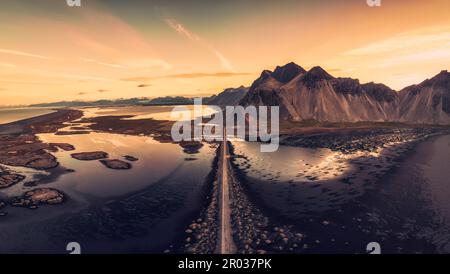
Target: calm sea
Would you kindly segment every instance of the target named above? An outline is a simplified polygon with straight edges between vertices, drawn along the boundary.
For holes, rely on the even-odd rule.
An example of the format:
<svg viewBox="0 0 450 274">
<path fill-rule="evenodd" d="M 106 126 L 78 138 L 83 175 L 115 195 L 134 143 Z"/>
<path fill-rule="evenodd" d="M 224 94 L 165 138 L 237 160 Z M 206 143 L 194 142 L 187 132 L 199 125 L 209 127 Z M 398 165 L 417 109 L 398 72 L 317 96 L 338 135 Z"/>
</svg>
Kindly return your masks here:
<svg viewBox="0 0 450 274">
<path fill-rule="evenodd" d="M 37 108 L 27 107 L 24 107 L 20 108 L 0 108 L 0 124 L 4 124 L 13 122 L 33 117 L 50 113 L 55 112 L 53 109 L 47 108 Z"/>
</svg>

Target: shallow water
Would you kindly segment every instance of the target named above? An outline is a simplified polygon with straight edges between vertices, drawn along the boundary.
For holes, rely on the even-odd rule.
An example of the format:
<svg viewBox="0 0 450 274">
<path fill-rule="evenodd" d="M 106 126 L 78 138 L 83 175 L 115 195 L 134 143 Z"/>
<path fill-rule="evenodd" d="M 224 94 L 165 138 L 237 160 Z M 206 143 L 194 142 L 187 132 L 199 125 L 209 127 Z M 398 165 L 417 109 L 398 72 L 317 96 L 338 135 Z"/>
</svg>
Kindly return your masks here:
<svg viewBox="0 0 450 274">
<path fill-rule="evenodd" d="M 262 144 L 254 142 L 247 142 L 237 141 L 233 143 L 235 154 L 245 156 L 245 158 L 239 158 L 234 161 L 246 170 L 247 176 L 257 178 L 274 181 L 311 181 L 307 176 L 315 173 L 310 170 L 315 169 L 323 171 L 326 168 L 332 168 L 330 160 L 339 154 L 328 149 L 317 149 L 294 147 L 280 146 L 277 151 L 268 153 L 259 152 Z M 342 174 L 343 170 L 349 167 L 343 166 L 330 175 L 336 177 Z M 312 176 L 317 180 L 329 177 L 321 172 L 317 172 L 316 176 Z"/>
<path fill-rule="evenodd" d="M 91 132 L 93 133 L 80 135 L 57 136 L 53 134 L 44 134 L 38 135 L 42 141 L 55 143 L 64 142 L 75 145 L 76 151 L 60 151 L 54 154 L 62 166 L 69 169 L 74 169 L 75 172 L 62 175 L 54 185 L 65 190 L 72 189 L 78 192 L 99 197 L 105 197 L 118 196 L 133 192 L 153 184 L 174 171 L 186 162 L 184 158 L 193 157 L 184 153 L 179 145 L 168 143 L 160 143 L 150 137 L 113 134 Z M 69 156 L 73 153 L 95 151 L 107 151 L 109 158 L 124 160 L 124 155 L 130 155 L 140 160 L 131 163 L 133 167 L 129 170 L 115 170 L 106 168 L 98 161 L 79 161 Z M 191 176 L 195 175 L 199 168 L 204 173 L 203 167 L 208 167 L 213 157 L 213 150 L 205 145 L 199 153 L 192 156 L 197 159 L 191 163 L 192 168 Z"/>
<path fill-rule="evenodd" d="M 39 134 L 38 136 L 43 142 L 68 143 L 75 147 L 74 151 L 59 151 L 53 154 L 61 165 L 50 173 L 24 168 L 12 168 L 27 176 L 26 180 L 12 187 L 2 191 L 3 196 L 12 197 L 36 187 L 52 187 L 64 192 L 67 196 L 67 200 L 64 204 L 56 206 L 42 206 L 34 211 L 23 208 L 5 208 L 9 215 L 2 218 L 0 225 L 0 252 L 32 252 L 43 253 L 50 252 L 65 253 L 65 244 L 70 241 L 80 241 L 86 253 L 105 252 L 160 252 L 176 239 L 191 215 L 202 207 L 206 179 L 211 169 L 216 147 L 206 143 L 199 149 L 198 153 L 186 154 L 178 144 L 168 143 L 161 143 L 148 136 L 134 136 L 115 134 L 90 132 L 89 134 L 69 135 Z M 86 152 L 91 151 L 104 151 L 109 154 L 109 158 L 127 161 L 123 156 L 130 155 L 139 159 L 135 161 L 128 161 L 133 167 L 128 170 L 115 170 L 107 168 L 98 161 L 80 161 L 71 157 L 71 153 Z M 26 187 L 23 183 L 40 178 L 41 183 L 34 187 Z M 68 131 L 73 124 L 68 123 L 64 131 Z M 100 110 L 97 115 L 104 115 L 107 111 Z M 67 173 L 67 169 L 75 171 Z M 26 233 L 27 237 L 20 237 Z"/>
<path fill-rule="evenodd" d="M 259 152 L 260 145 L 256 143 L 242 142 L 233 142 L 235 156 L 233 162 L 240 174 L 241 180 L 259 201 L 276 215 L 294 218 L 335 208 L 356 196 L 359 192 L 360 184 L 352 185 L 341 182 L 354 168 L 342 154 L 325 149 L 315 149 L 296 147 L 280 146 L 276 152 L 268 153 Z"/>
<path fill-rule="evenodd" d="M 37 116 L 51 113 L 55 112 L 55 111 L 49 108 L 41 108 L 25 107 L 23 108 L 0 108 L 0 124 L 4 124 L 30 118 Z"/>
<path fill-rule="evenodd" d="M 189 120 L 203 116 L 211 115 L 211 114 L 215 113 L 215 110 L 205 105 L 200 108 L 201 112 L 194 112 L 194 105 L 184 105 L 182 106 L 135 106 L 113 107 L 99 107 L 85 108 L 81 109 L 84 113 L 84 118 L 89 118 L 97 116 L 132 115 L 134 116 L 129 118 L 123 118 L 127 120 L 146 119 L 165 120 L 172 121 L 185 120 Z M 181 107 L 186 110 L 179 109 L 172 112 L 176 107 Z"/>
</svg>

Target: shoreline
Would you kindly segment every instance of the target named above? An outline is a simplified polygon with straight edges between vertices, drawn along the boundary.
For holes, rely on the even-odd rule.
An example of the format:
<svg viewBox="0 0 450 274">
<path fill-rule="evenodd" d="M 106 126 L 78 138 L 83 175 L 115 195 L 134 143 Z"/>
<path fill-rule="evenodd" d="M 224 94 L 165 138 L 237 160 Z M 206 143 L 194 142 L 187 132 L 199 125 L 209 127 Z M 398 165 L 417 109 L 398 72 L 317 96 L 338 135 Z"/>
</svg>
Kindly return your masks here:
<svg viewBox="0 0 450 274">
<path fill-rule="evenodd" d="M 419 238 L 407 241 L 397 238 L 388 234 L 380 238 L 381 232 L 377 232 L 374 228 L 372 232 L 373 221 L 364 214 L 368 211 L 364 208 L 371 205 L 370 200 L 373 199 L 373 194 L 383 190 L 384 182 L 389 177 L 396 176 L 397 166 L 402 166 L 409 157 L 416 153 L 418 146 L 443 136 L 448 136 L 449 132 L 441 132 L 434 135 L 413 141 L 406 145 L 410 146 L 404 152 L 397 156 L 388 169 L 384 171 L 382 176 L 378 176 L 375 182 L 361 195 L 354 200 L 347 202 L 335 209 L 313 213 L 294 219 L 282 215 L 278 209 L 268 205 L 259 192 L 252 188 L 251 182 L 255 183 L 258 179 L 249 178 L 233 163 L 233 168 L 240 183 L 247 197 L 256 207 L 261 209 L 265 214 L 277 224 L 288 224 L 293 225 L 296 229 L 304 231 L 308 240 L 310 251 L 304 251 L 308 253 L 333 253 L 337 252 L 346 253 L 364 253 L 365 244 L 371 241 L 376 240 L 382 242 L 386 253 L 398 253 L 397 246 L 403 246 L 403 252 L 412 252 L 419 251 L 426 253 L 435 251 L 431 244 Z M 398 225 L 396 220 L 391 220 L 393 228 Z M 347 233 L 353 234 L 353 237 L 347 237 L 352 240 L 346 240 Z M 317 239 L 316 241 L 309 241 L 311 237 Z M 380 203 L 377 207 L 383 207 L 384 203 Z M 378 210 L 376 205 L 368 213 L 372 210 Z M 334 249 L 341 245 L 341 250 Z M 271 192 L 272 197 L 277 193 Z M 387 227 L 379 228 L 380 231 Z M 359 229 L 353 227 L 355 227 L 362 227 Z M 337 244 L 339 240 L 343 241 Z M 259 183 L 266 183 L 262 181 Z"/>
<path fill-rule="evenodd" d="M 450 249 L 450 241 L 444 241 L 450 237 L 449 229 L 450 225 L 450 209 L 447 204 L 448 194 L 448 178 L 450 178 L 450 171 L 445 164 L 449 162 L 450 144 L 450 133 L 434 136 L 418 144 L 406 155 L 402 164 L 394 168 L 394 172 L 387 174 L 383 179 L 383 185 L 390 187 L 394 185 L 400 185 L 404 189 L 415 189 L 410 195 L 419 202 L 409 201 L 408 208 L 404 208 L 402 214 L 416 221 L 416 230 L 409 232 L 421 237 L 429 244 L 433 245 L 435 249 L 434 253 L 448 253 Z M 411 216 L 412 209 L 417 211 L 416 216 Z M 412 197 L 403 197 L 404 200 L 410 200 Z M 443 143 L 448 143 L 446 148 Z"/>
<path fill-rule="evenodd" d="M 82 111 L 71 109 L 53 109 L 56 111 L 51 113 L 36 116 L 16 121 L 10 123 L 0 124 L 0 135 L 32 133 L 37 130 L 44 130 L 44 128 L 40 128 L 36 129 L 32 128 L 33 125 L 43 125 L 47 124 L 49 126 L 53 124 L 55 128 L 63 127 L 62 123 L 80 118 L 82 115 Z"/>
<path fill-rule="evenodd" d="M 335 207 L 335 210 L 323 211 L 293 219 L 285 216 L 283 212 L 274 207 L 270 207 L 250 185 L 244 173 L 232 162 L 232 196 L 231 203 L 233 215 L 232 222 L 235 242 L 239 245 L 239 250 L 246 253 L 364 253 L 365 243 L 370 240 L 378 240 L 380 230 L 386 239 L 381 240 L 388 253 L 396 253 L 395 245 L 404 245 L 407 252 L 423 248 L 419 252 L 433 252 L 429 245 L 419 240 L 406 240 L 389 235 L 387 228 L 374 226 L 371 219 L 365 215 L 367 206 L 372 206 L 371 201 L 375 200 L 381 207 L 385 205 L 378 200 L 385 196 L 373 197 L 383 186 L 387 176 L 395 171 L 397 165 L 402 165 L 419 145 L 442 134 L 450 134 L 447 130 L 429 128 L 411 129 L 381 129 L 375 128 L 362 133 L 356 130 L 344 135 L 338 134 L 313 135 L 306 137 L 312 140 L 306 147 L 317 148 L 326 147 L 345 156 L 334 160 L 358 161 L 343 176 L 345 180 L 340 180 L 334 183 L 345 186 L 344 198 L 347 192 L 365 191 L 362 195 L 348 194 L 349 200 Z M 61 128 L 73 127 L 64 133 L 72 135 L 85 128 L 92 132 L 141 136 L 150 136 L 159 142 L 172 142 L 169 135 L 172 122 L 149 119 L 133 120 L 122 120 L 123 116 L 102 116 L 85 119 L 81 110 L 61 109 L 56 112 L 35 117 L 0 126 L 0 164 L 10 163 L 9 167 L 22 166 L 50 172 L 53 179 L 66 172 L 51 153 L 61 149 L 70 148 L 69 144 L 46 143 L 39 140 L 37 133 L 58 133 Z M 201 197 L 206 198 L 195 209 L 191 208 L 185 222 L 180 222 L 171 231 L 177 231 L 176 236 L 164 253 L 203 253 L 211 251 L 214 244 L 214 234 L 216 223 L 215 213 L 217 188 L 214 181 L 217 171 L 214 162 L 204 183 Z M 319 185 L 323 183 L 321 178 L 317 178 L 304 185 L 291 188 L 294 183 L 285 181 L 290 190 L 310 187 L 315 190 L 323 190 L 322 197 L 337 191 L 327 192 Z M 364 157 L 374 159 L 370 154 L 376 152 L 380 148 L 389 155 L 379 154 L 387 159 L 385 163 L 378 165 L 376 161 L 365 167 Z M 366 182 L 362 179 L 357 182 L 347 178 L 354 177 L 354 172 L 362 166 L 365 173 L 372 175 L 375 182 Z M 176 143 L 187 153 L 195 153 L 205 144 L 193 142 Z M 165 230 L 160 226 L 168 221 L 158 222 L 159 218 L 170 213 L 170 208 L 178 208 L 180 201 L 170 200 L 167 206 L 167 212 L 161 212 L 155 220 L 159 230 Z M 49 198 L 50 204 L 54 201 L 63 202 L 71 198 L 49 188 L 47 192 L 53 195 Z M 28 202 L 25 194 L 10 198 L 34 209 L 39 203 Z M 400 225 L 397 220 L 391 220 L 387 213 L 381 216 L 389 220 L 395 229 Z M 161 243 L 148 249 L 157 252 L 165 246 Z M 297 140 L 291 135 L 289 141 L 305 141 L 305 135 L 299 135 Z M 140 191 L 144 197 L 155 191 L 149 188 Z M 355 155 L 361 150 L 369 153 L 365 156 Z M 389 142 L 398 143 L 395 147 L 385 147 Z M 346 237 L 353 235 L 352 242 L 347 242 Z M 250 235 L 265 235 L 253 239 Z M 13 128 L 16 132 L 2 133 Z M 28 190 L 39 189 L 40 179 L 35 188 Z M 94 206 L 92 212 L 100 214 Z M 232 149 L 231 157 L 237 157 Z M 70 221 L 84 220 L 80 217 Z M 399 152 L 397 156 L 388 153 Z M 277 191 L 270 194 L 277 197 Z M 133 200 L 131 196 L 123 201 Z M 385 244 L 387 238 L 392 244 Z M 329 199 L 337 199 L 338 194 Z M 75 124 L 83 126 L 74 128 Z M 10 207 L 10 201 L 5 204 Z"/>
</svg>

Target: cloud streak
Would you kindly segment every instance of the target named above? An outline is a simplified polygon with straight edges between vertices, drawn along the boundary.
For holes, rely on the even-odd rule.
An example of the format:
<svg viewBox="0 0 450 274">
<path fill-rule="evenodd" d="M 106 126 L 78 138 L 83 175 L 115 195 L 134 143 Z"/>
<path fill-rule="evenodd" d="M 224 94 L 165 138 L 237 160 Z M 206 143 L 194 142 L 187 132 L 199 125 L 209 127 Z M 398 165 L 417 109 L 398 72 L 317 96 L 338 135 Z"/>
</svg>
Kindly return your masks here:
<svg viewBox="0 0 450 274">
<path fill-rule="evenodd" d="M 450 60 L 450 28 L 443 29 L 433 29 L 425 31 L 423 30 L 413 31 L 399 34 L 384 40 L 381 40 L 343 53 L 342 55 L 357 58 L 372 58 L 376 59 L 372 63 L 372 67 L 383 68 L 408 64 L 423 64 L 431 62 L 440 62 L 444 60 Z"/>
<path fill-rule="evenodd" d="M 183 36 L 184 36 L 193 41 L 199 41 L 201 40 L 199 36 L 193 33 L 184 27 L 184 26 L 173 19 L 165 19 L 165 22 L 173 29 L 178 33 Z"/>
<path fill-rule="evenodd" d="M 189 30 L 184 26 L 180 23 L 173 19 L 165 19 L 165 21 L 169 27 L 170 27 L 174 30 L 180 35 L 187 38 L 188 39 L 197 43 L 206 49 L 217 57 L 222 67 L 227 70 L 231 72 L 235 72 L 235 71 L 230 61 L 217 49 L 202 39 L 200 36 Z"/>
<path fill-rule="evenodd" d="M 85 58 L 79 58 L 83 61 L 89 63 L 91 63 L 95 64 L 109 67 L 114 68 L 123 69 L 127 69 L 127 67 L 119 64 L 108 63 L 99 61 L 93 59 Z"/>
<path fill-rule="evenodd" d="M 8 63 L 2 62 L 0 62 L 0 67 L 9 68 L 13 68 L 17 67 L 16 65 Z"/>
<path fill-rule="evenodd" d="M 224 72 L 218 72 L 216 73 L 190 73 L 176 74 L 172 74 L 155 77 L 133 77 L 121 79 L 123 81 L 131 81 L 138 82 L 154 80 L 168 78 L 190 79 L 198 78 L 213 77 L 230 77 L 239 76 L 250 75 L 250 73 L 246 73 Z"/>
<path fill-rule="evenodd" d="M 28 57 L 36 58 L 41 59 L 49 59 L 51 58 L 46 56 L 34 54 L 26 52 L 13 50 L 8 49 L 4 49 L 0 48 L 0 53 L 12 55 Z"/>
<path fill-rule="evenodd" d="M 369 44 L 359 48 L 353 49 L 343 53 L 343 55 L 358 56 L 376 54 L 385 53 L 412 48 L 417 48 L 418 46 L 429 45 L 436 45 L 450 42 L 450 29 L 445 30 L 440 30 L 439 32 L 431 33 L 427 33 L 411 32 L 403 33 L 387 39 Z"/>
</svg>

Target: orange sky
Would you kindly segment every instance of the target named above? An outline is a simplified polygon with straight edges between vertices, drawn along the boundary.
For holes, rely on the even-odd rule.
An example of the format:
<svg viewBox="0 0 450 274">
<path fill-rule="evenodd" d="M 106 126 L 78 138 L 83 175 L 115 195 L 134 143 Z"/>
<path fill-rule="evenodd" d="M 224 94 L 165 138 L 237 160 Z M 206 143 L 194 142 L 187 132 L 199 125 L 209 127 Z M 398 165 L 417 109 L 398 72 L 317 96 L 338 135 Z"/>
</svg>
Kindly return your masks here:
<svg viewBox="0 0 450 274">
<path fill-rule="evenodd" d="M 363 82 L 371 81 L 382 82 L 396 89 L 421 81 L 450 67 L 450 0 L 420 1 L 384 0 L 380 8 L 369 8 L 364 0 L 270 1 L 266 0 L 190 1 L 121 1 L 113 0 L 83 1 L 80 8 L 67 7 L 64 0 L 2 0 L 0 17 L 0 105 L 12 105 L 67 100 L 92 100 L 104 98 L 153 97 L 171 95 L 184 95 L 191 96 L 217 93 L 225 88 L 251 84 L 263 69 L 272 69 L 276 66 L 293 61 L 306 68 L 321 65 L 333 75 L 358 78 Z"/>
</svg>

